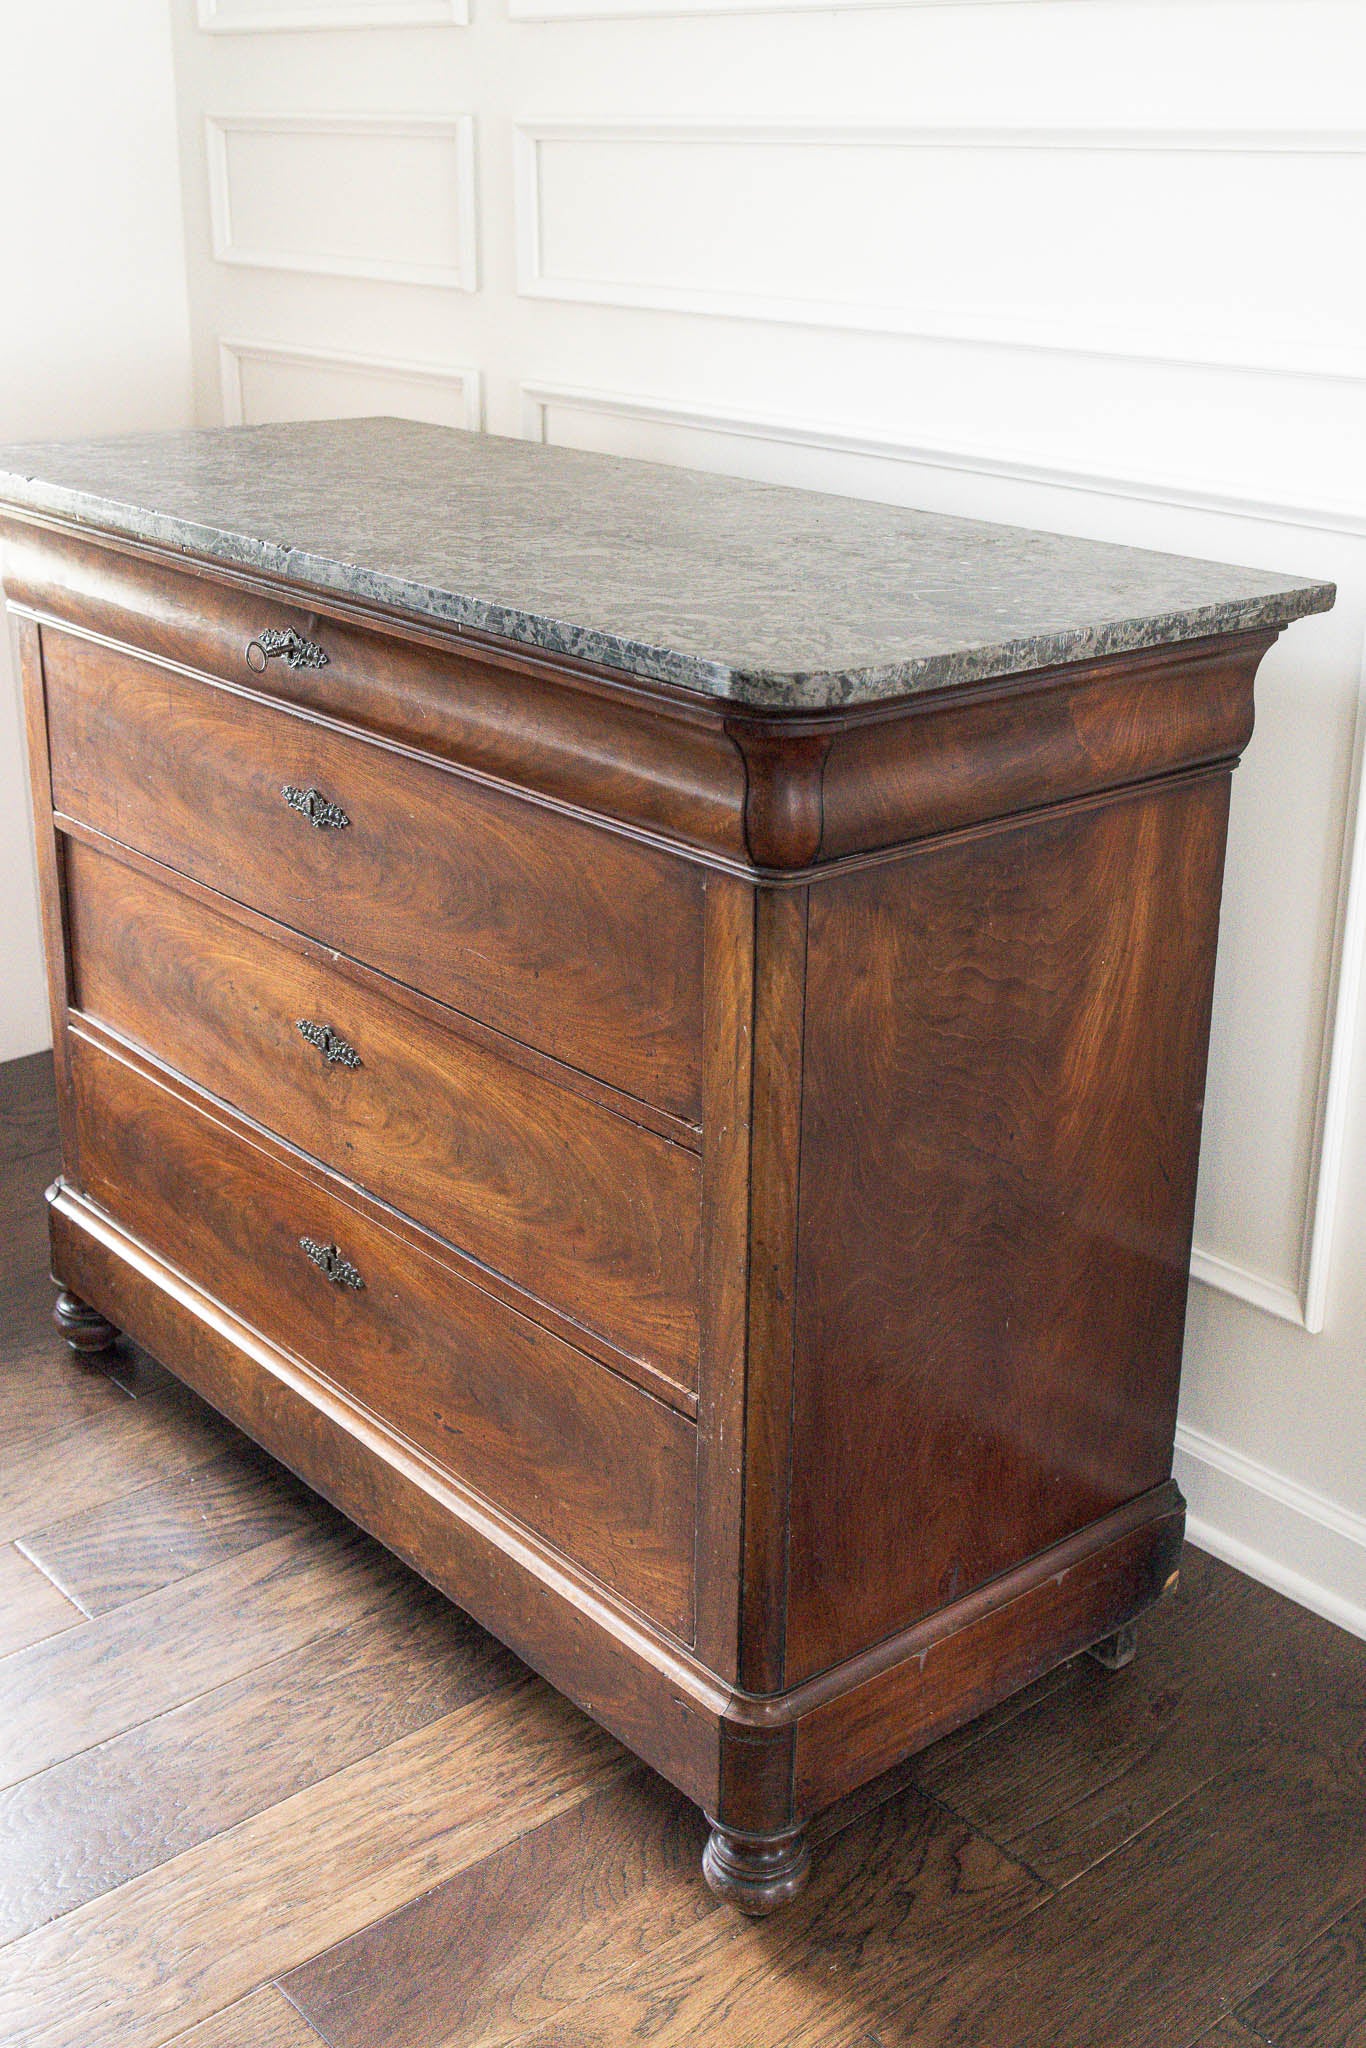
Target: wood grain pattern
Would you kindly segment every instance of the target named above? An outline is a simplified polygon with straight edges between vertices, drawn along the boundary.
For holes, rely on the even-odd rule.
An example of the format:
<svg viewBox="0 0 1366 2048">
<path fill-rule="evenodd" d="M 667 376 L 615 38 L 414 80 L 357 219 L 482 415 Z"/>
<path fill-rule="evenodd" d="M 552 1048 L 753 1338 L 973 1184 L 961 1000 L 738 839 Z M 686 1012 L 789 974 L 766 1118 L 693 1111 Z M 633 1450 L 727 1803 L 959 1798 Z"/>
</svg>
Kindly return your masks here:
<svg viewBox="0 0 1366 2048">
<path fill-rule="evenodd" d="M 1273 1974 L 1238 2009 L 1237 2018 L 1246 2025 L 1256 2040 L 1274 2042 L 1276 2048 L 1357 2048 L 1366 2037 L 1366 1901 L 1365 1897 Z"/>
<path fill-rule="evenodd" d="M 734 1683 L 739 1669 L 739 1621 L 744 1494 L 745 1385 L 739 1363 L 745 1352 L 749 1286 L 749 1166 L 752 1114 L 755 935 L 755 893 L 746 882 L 731 876 L 709 875 L 706 886 L 706 966 L 703 1057 L 703 1228 L 698 1427 L 698 1488 L 696 1646 L 701 1659 L 725 1681 Z"/>
<path fill-rule="evenodd" d="M 822 854 L 827 858 L 963 828 L 994 818 L 1133 784 L 1157 774 L 1236 758 L 1252 730 L 1254 674 L 1274 635 L 1250 634 L 1217 641 L 1193 642 L 1068 666 L 918 700 L 911 717 L 870 716 L 839 736 L 832 748 L 822 784 Z"/>
<path fill-rule="evenodd" d="M 161 1355 L 174 1356 L 185 1377 L 231 1419 L 423 1574 L 699 1805 L 714 1807 L 719 1780 L 715 1725 L 727 1692 L 663 1633 L 608 1599 L 602 1586 L 473 1495 L 406 1454 L 401 1443 L 355 1406 L 333 1396 L 91 1207 L 60 1189 L 50 1215 L 56 1256 L 87 1298 L 117 1309 L 120 1325 Z"/>
<path fill-rule="evenodd" d="M 34 2048 L 68 2048 L 99 2033 L 127 2048 L 158 2048 L 175 2029 L 209 2016 L 264 1982 L 584 1797 L 623 1768 L 620 1750 L 547 1689 L 530 1679 L 463 1708 L 9 1946 L 7 1981 L 0 1985 L 0 2035 Z M 226 1947 L 221 1939 L 225 1893 L 231 1895 L 238 1938 Z M 289 1913 L 273 1909 L 286 1897 L 293 1902 Z"/>
<path fill-rule="evenodd" d="M 1120 1858 L 1108 1858 L 1001 1937 L 941 1986 L 931 2011 L 915 2011 L 915 2040 L 930 2048 L 996 2048 L 1002 2041 L 1027 2040 L 1036 2048 L 1149 2048 L 1189 2042 L 1291 1955 L 1305 1934 L 1327 1929 L 1366 1886 L 1365 1788 L 1359 1760 L 1286 1741 L 1261 1746 L 1141 1836 Z"/>
<path fill-rule="evenodd" d="M 67 895 L 76 1000 L 81 1009 L 470 1254 L 686 1388 L 696 1388 L 701 1169 L 693 1154 L 401 1008 L 339 971 L 290 949 L 282 928 L 271 938 L 75 842 L 67 851 Z M 331 1063 L 298 1032 L 299 1020 L 325 1023 L 348 1041 L 362 1064 Z"/>
<path fill-rule="evenodd" d="M 289 1649 L 364 1616 L 381 1601 L 398 1568 L 356 1533 L 339 1530 L 325 1547 L 316 1532 L 277 1539 L 206 1573 L 0 1660 L 0 1708 L 7 1734 L 0 1763 L 0 1784 L 9 1784 L 91 1746 L 137 1719 L 144 1719 Z"/>
<path fill-rule="evenodd" d="M 454 1272 L 367 1221 L 327 1191 L 273 1161 L 160 1086 L 81 1040 L 74 1068 L 91 1194 L 210 1292 L 239 1306 L 255 1326 L 360 1400 L 432 1458 L 583 1563 L 681 1636 L 690 1634 L 695 1431 L 690 1423 L 588 1357 L 491 1301 Z M 342 1248 L 364 1281 L 357 1289 L 332 1286 L 300 1250 L 303 1237 Z"/>
<path fill-rule="evenodd" d="M 1211 2028 L 1202 2032 L 1189 2044 L 1187 2048 L 1278 2048 L 1278 2044 L 1272 2043 L 1263 2035 L 1254 2033 L 1232 2015 L 1225 2015 Z"/>
<path fill-rule="evenodd" d="M 50 1344 L 44 1331 L 23 1359 L 23 1372 L 16 1372 L 6 1390 L 0 1417 L 0 1452 L 15 1454 L 48 1436 L 106 1416 L 125 1407 L 133 1397 L 113 1374 L 87 1367 L 74 1372 L 70 1353 L 60 1341 Z M 53 1296 L 50 1286 L 45 1290 L 49 1304 Z"/>
<path fill-rule="evenodd" d="M 777 1691 L 786 1681 L 786 1639 L 789 1611 L 789 1513 L 801 1116 L 808 931 L 808 891 L 794 890 L 762 894 L 755 905 L 756 974 L 750 1156 L 749 1305 L 745 1352 L 745 1520 L 740 1582 L 738 1682 L 748 1691 Z"/>
<path fill-rule="evenodd" d="M 652 1777 L 638 1771 L 520 1838 L 284 1978 L 286 1993 L 334 2048 L 489 2048 L 591 1996 L 611 1978 L 644 1965 L 674 1936 L 721 1912 L 695 1875 L 705 1832 L 696 1810 Z"/>
<path fill-rule="evenodd" d="M 59 1140 L 53 1072 L 53 1054 L 44 1051 L 0 1064 L 0 1158 L 11 1161 L 37 1154 L 55 1155 Z"/>
<path fill-rule="evenodd" d="M 226 1454 L 92 1509 L 88 1508 L 41 1526 L 23 1540 L 24 1553 L 89 1616 L 99 1614 L 156 1591 L 271 1540 L 318 1526 L 328 1530 L 336 1520 L 314 1495 L 250 1446 L 242 1443 Z"/>
<path fill-rule="evenodd" d="M 54 805 L 76 819 L 574 1065 L 695 1122 L 699 1109 L 702 907 L 701 873 L 675 858 L 326 725 L 52 630 L 43 637 Z M 284 785 L 318 789 L 352 820 L 345 829 L 320 831 L 281 800 Z"/>
<path fill-rule="evenodd" d="M 1012 1719 L 1009 1742 L 973 1749 L 930 1750 L 921 1760 L 920 1781 L 1055 1885 L 1065 1885 L 1130 1842 L 1297 1715 L 1306 1685 L 1323 1686 L 1326 1673 L 1323 1645 L 1290 1626 L 1268 1633 L 1264 1602 L 1244 1577 L 1188 1546 L 1177 1592 L 1143 1620 L 1135 1666 L 1113 1678 L 1082 1661 L 1069 1666 L 1053 1690 Z M 1318 1679 L 1303 1676 L 1304 1658 L 1311 1659 Z M 1239 1686 L 1229 1687 L 1227 1673 L 1240 1672 Z"/>
<path fill-rule="evenodd" d="M 826 885 L 812 897 L 801 1218 L 804 1257 L 798 1316 L 787 1683 L 792 1683 L 954 1598 L 1167 1477 L 1175 1414 L 1227 801 L 1225 776 L 979 834 Z"/>
<path fill-rule="evenodd" d="M 816 2041 L 837 2048 L 879 2040 L 869 2023 L 870 2009 L 881 1996 L 926 1997 L 969 1956 L 1043 1897 L 1040 1885 L 944 1809 L 912 1792 L 886 1804 L 833 1841 L 818 1864 L 808 1891 L 774 1921 L 751 1923 L 725 1911 L 664 1943 L 650 1961 L 545 2024 L 515 2037 L 519 2048 L 622 2048 L 647 2041 L 654 2048 L 693 2048 L 729 2039 L 767 2048 L 813 2048 Z"/>
<path fill-rule="evenodd" d="M 320 2048 L 320 2038 L 274 1986 L 266 1986 L 185 2032 L 178 2033 L 165 2048 Z"/>
<path fill-rule="evenodd" d="M 264 578 L 91 536 L 58 532 L 42 521 L 14 519 L 7 508 L 4 521 L 6 585 L 11 597 L 179 665 L 272 694 L 553 799 L 743 857 L 746 775 L 740 754 L 724 731 L 722 706 L 471 632 L 447 632 L 373 607 L 297 596 Z M 277 662 L 259 679 L 245 662 L 247 644 L 271 625 L 326 642 L 327 670 L 292 672 Z"/>
<path fill-rule="evenodd" d="M 979 1705 L 989 1705 L 1104 1632 L 1118 1615 L 1141 1613 L 1159 1599 L 1178 1562 L 1185 1512 L 1170 1482 L 1097 1526 L 1104 1542 L 1087 1532 L 979 1591 L 980 1608 L 972 1596 L 930 1623 L 921 1642 L 913 1629 L 898 1644 L 898 1656 L 859 1679 L 857 1664 L 841 1684 L 815 1682 L 800 1699 L 793 1770 L 795 1811 L 804 1816 L 854 1789 L 859 1777 L 886 1768 L 965 1718 Z"/>
<path fill-rule="evenodd" d="M 77 1626 L 87 1617 L 30 1558 L 12 1544 L 0 1547 L 0 1659 Z"/>
<path fill-rule="evenodd" d="M 261 1664 L 145 1721 L 135 1701 L 129 1724 L 99 1743 L 0 1792 L 0 1835 L 7 1847 L 0 1869 L 0 1941 L 10 1941 L 170 1861 L 522 1676 L 523 1667 L 489 1637 L 410 1575 L 400 1572 L 366 1617 L 283 1651 L 268 1636 Z M 137 1666 L 157 1658 L 159 1617 L 153 1617 L 144 1635 L 125 1638 L 125 1653 Z"/>
<path fill-rule="evenodd" d="M 162 1477 L 212 1461 L 235 1431 L 186 1389 L 180 1398 L 155 1392 L 142 1399 L 102 1403 L 95 1414 L 84 1419 L 68 1418 L 65 1425 L 35 1438 L 21 1438 L 0 1455 L 0 1542 L 41 1527 L 57 1504 L 75 1514 L 96 1509 Z M 65 1348 L 50 1327 L 36 1332 L 34 1341 L 56 1352 Z M 69 1375 L 73 1370 L 68 1353 L 60 1362 Z M 44 1307 L 51 1301 L 50 1286 L 44 1286 Z"/>
</svg>

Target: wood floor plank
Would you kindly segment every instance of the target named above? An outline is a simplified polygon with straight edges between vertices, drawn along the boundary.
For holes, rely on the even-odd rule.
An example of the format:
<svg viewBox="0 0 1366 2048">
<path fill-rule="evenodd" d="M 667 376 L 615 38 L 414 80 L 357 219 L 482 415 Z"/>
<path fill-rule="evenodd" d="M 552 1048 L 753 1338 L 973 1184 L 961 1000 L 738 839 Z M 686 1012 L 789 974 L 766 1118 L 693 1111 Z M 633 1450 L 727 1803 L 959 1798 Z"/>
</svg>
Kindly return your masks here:
<svg viewBox="0 0 1366 2048">
<path fill-rule="evenodd" d="M 1303 1949 L 1238 2007 L 1237 2016 L 1257 2039 L 1274 2042 L 1276 2048 L 1359 2048 L 1366 2039 L 1366 1900 L 1362 1900 Z"/>
<path fill-rule="evenodd" d="M 518 1660 L 421 1582 L 401 1579 L 368 1618 L 314 1641 L 0 1793 L 0 1943 L 16 1938 L 169 1860 L 523 1674 Z"/>
<path fill-rule="evenodd" d="M 1111 1675 L 1086 1658 L 1068 1667 L 1064 1683 L 970 1749 L 923 1758 L 921 1782 L 1053 1885 L 1068 1884 L 1231 1765 L 1285 1715 L 1284 1646 L 1294 1609 L 1278 1596 L 1187 1546 L 1181 1590 L 1141 1623 L 1138 1658 L 1127 1670 Z"/>
<path fill-rule="evenodd" d="M 184 1400 L 158 1392 L 146 1398 L 111 1403 L 94 1418 L 45 1435 L 0 1457 L 0 1542 L 25 1537 L 52 1519 L 55 1504 L 72 1514 L 95 1509 L 158 1480 L 219 1457 L 228 1442 L 241 1440 L 228 1424 L 186 1392 Z"/>
<path fill-rule="evenodd" d="M 0 1063 L 0 1163 L 40 1154 L 55 1163 L 58 1146 L 58 1136 L 52 1054 L 46 1051 Z"/>
<path fill-rule="evenodd" d="M 158 2048 L 177 2027 L 188 2028 L 585 1797 L 626 1767 L 621 1749 L 539 1681 L 528 1677 L 479 1700 L 0 1951 L 0 2038 L 32 2048 Z"/>
<path fill-rule="evenodd" d="M 266 1986 L 185 2032 L 177 2033 L 164 2048 L 325 2048 L 317 2034 L 274 1986 Z"/>
<path fill-rule="evenodd" d="M 0 1390 L 0 1454 L 7 1462 L 22 1459 L 32 1441 L 55 1431 L 68 1431 L 130 1401 L 130 1389 L 110 1373 L 76 1361 L 55 1330 L 36 1325 L 31 1310 L 26 1307 L 21 1318 L 0 1317 L 0 1352 L 6 1364 Z M 46 1288 L 46 1304 L 49 1309 L 56 1292 Z"/>
<path fill-rule="evenodd" d="M 362 1617 L 376 1606 L 404 1568 L 359 1533 L 341 1525 L 327 1538 L 317 1530 L 278 1539 L 196 1577 L 113 1611 L 72 1631 L 0 1660 L 0 1785 L 12 1784 L 273 1658 Z"/>
<path fill-rule="evenodd" d="M 1099 1864 L 942 1980 L 932 1996 L 899 1995 L 871 2019 L 869 2039 L 914 2040 L 917 2048 L 997 2048 L 1017 2041 L 1041 2048 L 1166 2048 L 1195 2041 L 1307 1942 L 1324 1930 L 1366 1889 L 1366 1761 L 1348 1744 L 1317 1746 L 1279 1736 L 1150 1828 L 1123 1852 Z M 792 2037 L 794 2048 L 847 2048 L 832 2031 Z"/>
<path fill-rule="evenodd" d="M 1187 2044 L 1187 2048 L 1278 2048 L 1278 2044 L 1269 2042 L 1265 2037 L 1249 2030 L 1235 2016 L 1225 2015 L 1212 2028 L 1200 2034 L 1197 2040 Z"/>
<path fill-rule="evenodd" d="M 818 2038 L 836 2048 L 860 2048 L 885 2038 L 868 2032 L 865 2018 L 895 1992 L 928 1998 L 947 1975 L 1047 1896 L 1042 1886 L 938 1803 L 909 1790 L 844 1831 L 822 1852 L 809 1887 L 792 1906 L 767 1921 L 750 1922 L 727 1909 L 662 1944 L 651 1959 L 556 2017 L 515 2037 L 519 2048 L 719 2048 L 789 2048 Z M 1029 2035 L 1021 2035 L 1008 2048 L 1028 2048 Z"/>
<path fill-rule="evenodd" d="M 48 1279 L 46 1190 L 56 1176 L 58 1161 L 54 1153 L 40 1151 L 17 1158 L 7 1158 L 0 1162 L 0 1219 L 3 1223 L 3 1255 L 0 1259 L 0 1318 L 27 1305 L 30 1310 L 40 1302 L 46 1285 L 49 1309 L 55 1292 Z"/>
<path fill-rule="evenodd" d="M 331 1520 L 331 1512 L 303 1484 L 244 1439 L 219 1457 L 98 1507 L 81 1510 L 50 1523 L 22 1540 L 23 1552 L 89 1614 L 101 1614 L 274 1539 Z"/>
<path fill-rule="evenodd" d="M 527 1834 L 283 1979 L 283 1988 L 333 2048 L 457 2048 L 500 2041 L 583 2000 L 624 1969 L 645 1963 L 662 1943 L 721 1909 L 700 1879 L 700 1858 L 707 1831 L 698 1810 L 651 1773 L 639 1767 L 594 1797 Z"/>
<path fill-rule="evenodd" d="M 66 1597 L 39 1568 L 11 1544 L 0 1547 L 0 1658 L 81 1623 L 86 1618 L 78 1606 Z"/>
</svg>

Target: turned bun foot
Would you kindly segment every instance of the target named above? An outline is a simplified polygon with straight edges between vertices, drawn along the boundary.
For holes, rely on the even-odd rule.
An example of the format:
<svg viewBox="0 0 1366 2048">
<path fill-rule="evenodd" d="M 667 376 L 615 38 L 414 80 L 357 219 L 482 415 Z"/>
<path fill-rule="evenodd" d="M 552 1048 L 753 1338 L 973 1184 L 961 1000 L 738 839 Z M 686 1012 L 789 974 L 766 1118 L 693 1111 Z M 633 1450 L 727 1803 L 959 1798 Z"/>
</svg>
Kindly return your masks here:
<svg viewBox="0 0 1366 2048">
<path fill-rule="evenodd" d="M 63 1290 L 58 1296 L 53 1313 L 53 1320 L 72 1351 L 82 1357 L 92 1357 L 108 1351 L 117 1341 L 120 1332 L 104 1316 L 72 1293 Z"/>
<path fill-rule="evenodd" d="M 750 1834 L 722 1828 L 713 1822 L 702 1860 L 703 1874 L 713 1893 L 752 1917 L 773 1913 L 794 1898 L 806 1883 L 810 1870 L 810 1857 L 804 1828 L 799 1827 L 772 1834 Z"/>
<path fill-rule="evenodd" d="M 1116 1672 L 1125 1668 L 1134 1660 L 1137 1647 L 1137 1623 L 1130 1622 L 1089 1648 L 1086 1654 L 1108 1671 Z"/>
</svg>

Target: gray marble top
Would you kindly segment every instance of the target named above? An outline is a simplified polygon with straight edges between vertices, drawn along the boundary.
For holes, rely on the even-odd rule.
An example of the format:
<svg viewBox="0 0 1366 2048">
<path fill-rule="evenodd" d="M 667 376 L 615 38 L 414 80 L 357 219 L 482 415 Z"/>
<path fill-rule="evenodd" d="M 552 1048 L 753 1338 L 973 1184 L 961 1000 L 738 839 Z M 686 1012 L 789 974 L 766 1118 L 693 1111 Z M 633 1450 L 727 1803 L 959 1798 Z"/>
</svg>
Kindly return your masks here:
<svg viewBox="0 0 1366 2048">
<path fill-rule="evenodd" d="M 1289 576 L 393 419 L 284 424 L 0 448 L 0 500 L 77 524 L 281 577 L 317 592 L 370 601 L 740 703 L 800 711 L 884 699 L 1156 644 L 1284 623 L 1333 604 L 1333 586 Z"/>
</svg>

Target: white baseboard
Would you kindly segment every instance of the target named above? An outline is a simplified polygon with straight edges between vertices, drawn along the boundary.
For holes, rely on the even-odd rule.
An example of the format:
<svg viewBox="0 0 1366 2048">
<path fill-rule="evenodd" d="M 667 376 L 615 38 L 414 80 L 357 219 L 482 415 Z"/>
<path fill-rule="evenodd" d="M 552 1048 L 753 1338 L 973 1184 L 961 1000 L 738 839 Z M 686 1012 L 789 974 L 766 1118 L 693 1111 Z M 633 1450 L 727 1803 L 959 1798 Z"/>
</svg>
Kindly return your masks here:
<svg viewBox="0 0 1366 2048">
<path fill-rule="evenodd" d="M 1187 1534 L 1193 1543 L 1355 1635 L 1366 1638 L 1366 1517 L 1346 1508 L 1195 1429 L 1180 1424 L 1176 1440 L 1175 1475 L 1189 1503 Z"/>
</svg>

